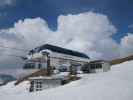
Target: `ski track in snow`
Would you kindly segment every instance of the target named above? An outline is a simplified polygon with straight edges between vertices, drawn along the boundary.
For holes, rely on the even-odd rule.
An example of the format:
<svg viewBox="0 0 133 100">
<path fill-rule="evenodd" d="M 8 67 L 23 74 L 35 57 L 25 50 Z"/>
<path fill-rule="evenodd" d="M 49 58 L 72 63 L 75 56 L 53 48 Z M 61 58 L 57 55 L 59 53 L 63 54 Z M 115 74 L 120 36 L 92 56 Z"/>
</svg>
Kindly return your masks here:
<svg viewBox="0 0 133 100">
<path fill-rule="evenodd" d="M 130 62 L 124 62 L 124 63 L 112 66 L 111 70 L 107 72 L 101 73 L 91 74 L 87 74 L 81 75 L 82 79 L 77 81 L 72 82 L 66 85 L 55 88 L 43 90 L 43 91 L 31 93 L 28 92 L 29 83 L 28 82 L 24 82 L 19 85 L 15 87 L 13 84 L 15 83 L 13 82 L 7 84 L 7 85 L 0 87 L 0 100 L 132 100 L 133 96 L 133 61 L 128 61 Z"/>
</svg>

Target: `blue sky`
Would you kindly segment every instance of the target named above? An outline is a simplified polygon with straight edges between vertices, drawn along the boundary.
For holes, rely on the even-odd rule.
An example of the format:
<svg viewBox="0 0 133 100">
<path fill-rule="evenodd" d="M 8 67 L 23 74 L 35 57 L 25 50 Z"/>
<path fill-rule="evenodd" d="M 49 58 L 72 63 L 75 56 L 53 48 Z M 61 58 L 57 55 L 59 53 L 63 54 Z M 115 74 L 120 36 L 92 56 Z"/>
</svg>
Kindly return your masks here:
<svg viewBox="0 0 133 100">
<path fill-rule="evenodd" d="M 18 21 L 20 19 L 31 18 L 40 17 L 44 19 L 48 22 L 50 28 L 54 30 L 56 30 L 57 26 L 57 17 L 61 14 L 73 14 L 85 12 L 90 11 L 92 11 L 100 13 L 107 15 L 113 24 L 117 29 L 117 35 L 113 36 L 115 40 L 117 40 L 119 43 L 120 38 L 124 36 L 126 32 L 132 32 L 133 30 L 130 26 L 132 26 L 133 22 L 133 12 L 132 14 L 133 8 L 133 1 L 131 0 L 15 0 L 17 1 L 13 2 L 15 4 L 2 6 L 0 8 L 1 15 L 0 20 L 0 28 L 7 28 L 13 26 L 14 22 Z"/>
</svg>

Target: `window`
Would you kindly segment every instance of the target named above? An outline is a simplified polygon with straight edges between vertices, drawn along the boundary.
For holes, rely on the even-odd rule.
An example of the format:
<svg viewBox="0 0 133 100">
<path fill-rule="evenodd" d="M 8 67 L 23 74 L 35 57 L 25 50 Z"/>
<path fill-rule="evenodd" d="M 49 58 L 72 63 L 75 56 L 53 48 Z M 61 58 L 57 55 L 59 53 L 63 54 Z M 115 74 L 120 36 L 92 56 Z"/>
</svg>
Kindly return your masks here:
<svg viewBox="0 0 133 100">
<path fill-rule="evenodd" d="M 93 63 L 91 64 L 90 65 L 91 69 L 98 69 L 102 68 L 102 64 L 100 63 Z"/>
<path fill-rule="evenodd" d="M 40 62 L 38 65 L 39 70 L 41 67 L 42 69 L 42 64 Z"/>
<path fill-rule="evenodd" d="M 36 83 L 36 91 L 38 91 L 42 90 L 42 81 L 41 80 L 37 80 Z"/>
<path fill-rule="evenodd" d="M 102 64 L 101 63 L 97 63 L 96 66 L 97 70 L 98 69 L 102 68 Z"/>
<path fill-rule="evenodd" d="M 31 82 L 30 90 L 28 91 L 33 92 L 34 90 L 34 81 L 31 81 Z"/>
<path fill-rule="evenodd" d="M 90 68 L 93 69 L 95 69 L 95 64 L 90 64 Z"/>
<path fill-rule="evenodd" d="M 35 63 L 27 63 L 22 67 L 25 69 L 30 69 L 35 68 Z"/>
</svg>

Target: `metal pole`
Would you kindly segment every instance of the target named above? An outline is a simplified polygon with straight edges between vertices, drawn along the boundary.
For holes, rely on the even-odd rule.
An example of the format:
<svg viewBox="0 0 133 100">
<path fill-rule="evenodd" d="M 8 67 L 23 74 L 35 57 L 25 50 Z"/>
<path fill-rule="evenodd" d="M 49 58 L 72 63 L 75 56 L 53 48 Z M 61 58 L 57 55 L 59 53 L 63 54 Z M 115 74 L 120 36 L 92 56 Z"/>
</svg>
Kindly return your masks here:
<svg viewBox="0 0 133 100">
<path fill-rule="evenodd" d="M 50 64 L 50 57 L 48 53 L 46 54 L 47 58 L 47 74 L 49 77 L 52 73 L 52 68 Z"/>
</svg>

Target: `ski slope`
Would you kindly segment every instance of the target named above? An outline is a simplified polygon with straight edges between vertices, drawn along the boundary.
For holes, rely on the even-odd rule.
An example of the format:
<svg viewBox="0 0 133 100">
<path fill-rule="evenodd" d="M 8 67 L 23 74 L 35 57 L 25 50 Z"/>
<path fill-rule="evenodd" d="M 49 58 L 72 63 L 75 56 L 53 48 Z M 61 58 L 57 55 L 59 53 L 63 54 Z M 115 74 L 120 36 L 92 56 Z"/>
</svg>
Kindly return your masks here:
<svg viewBox="0 0 133 100">
<path fill-rule="evenodd" d="M 30 93 L 28 92 L 29 84 L 28 82 L 24 82 L 19 85 L 15 87 L 13 84 L 15 82 L 12 82 L 6 85 L 7 86 L 0 87 L 0 100 L 132 100 L 133 98 L 133 61 L 128 61 L 130 62 L 126 62 L 116 65 L 112 66 L 111 71 L 102 73 L 91 74 L 81 75 L 82 79 L 77 81 L 72 82 L 66 85 L 55 88 L 45 90 L 38 92 Z"/>
</svg>

